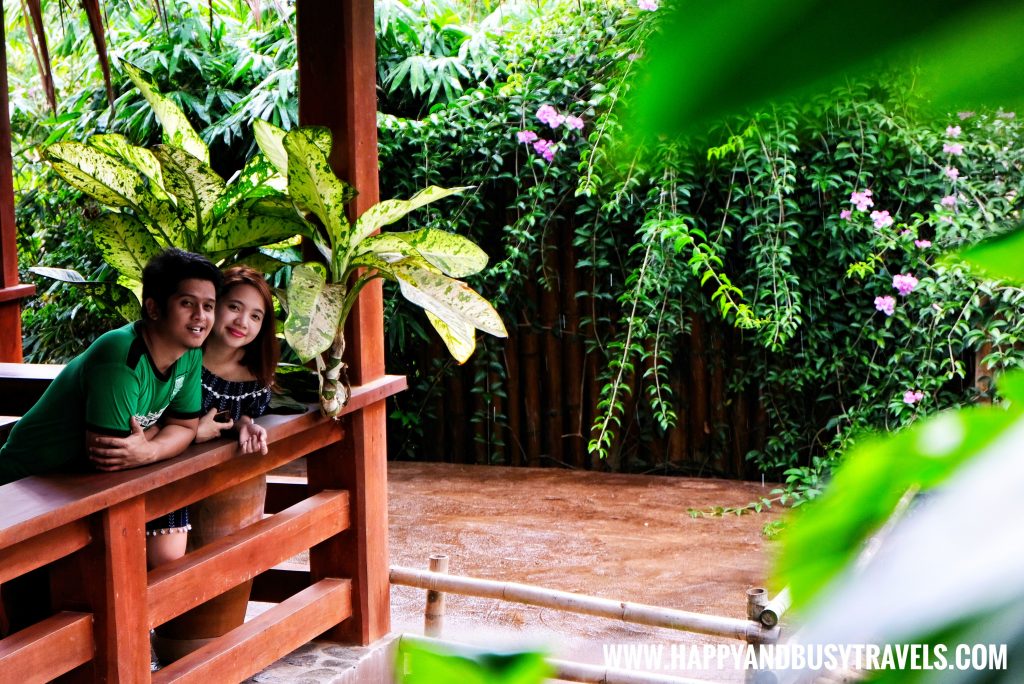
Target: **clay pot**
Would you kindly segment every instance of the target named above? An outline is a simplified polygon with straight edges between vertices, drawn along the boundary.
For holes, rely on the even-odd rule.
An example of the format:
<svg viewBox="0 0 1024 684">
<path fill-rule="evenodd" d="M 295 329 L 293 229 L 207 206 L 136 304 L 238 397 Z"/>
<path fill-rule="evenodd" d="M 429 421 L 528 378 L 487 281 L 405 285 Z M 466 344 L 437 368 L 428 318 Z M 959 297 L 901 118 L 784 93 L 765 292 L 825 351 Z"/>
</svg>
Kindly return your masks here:
<svg viewBox="0 0 1024 684">
<path fill-rule="evenodd" d="M 156 628 L 153 645 L 162 663 L 167 664 L 199 648 L 208 642 L 243 624 L 246 613 L 251 586 L 251 579 Z M 193 504 L 188 508 L 192 529 L 189 533 L 188 547 L 189 552 L 262 519 L 266 490 L 266 477 L 260 475 Z"/>
</svg>

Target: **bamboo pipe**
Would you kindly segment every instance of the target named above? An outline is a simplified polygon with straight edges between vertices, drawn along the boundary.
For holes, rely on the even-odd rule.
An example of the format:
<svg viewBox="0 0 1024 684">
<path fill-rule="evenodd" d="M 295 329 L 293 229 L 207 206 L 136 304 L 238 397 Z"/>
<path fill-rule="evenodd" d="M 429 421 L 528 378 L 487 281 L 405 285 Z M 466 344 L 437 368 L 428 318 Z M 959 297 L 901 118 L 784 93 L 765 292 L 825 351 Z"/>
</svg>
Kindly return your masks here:
<svg viewBox="0 0 1024 684">
<path fill-rule="evenodd" d="M 394 584 L 450 593 L 503 600 L 620 620 L 626 622 L 744 640 L 750 643 L 774 643 L 779 637 L 778 629 L 767 630 L 758 622 L 726 617 L 714 616 L 648 605 L 605 599 L 511 582 L 501 582 L 462 576 L 447 575 L 393 565 L 390 571 L 390 582 Z"/>
<path fill-rule="evenodd" d="M 788 585 L 772 599 L 768 603 L 760 614 L 759 620 L 764 627 L 769 628 L 773 628 L 777 626 L 782 616 L 789 608 L 791 604 L 791 598 Z"/>
<path fill-rule="evenodd" d="M 428 589 L 426 600 L 424 619 L 424 634 L 429 637 L 438 637 L 442 635 L 444 618 L 444 593 Z M 431 572 L 447 574 L 448 570 L 448 556 L 437 554 L 429 557 L 429 567 Z"/>
<path fill-rule="evenodd" d="M 553 668 L 552 679 L 575 682 L 607 684 L 708 684 L 707 680 L 703 680 L 619 669 L 556 659 L 546 658 L 546 662 Z M 438 647 L 452 653 L 467 655 L 474 655 L 484 652 L 480 648 L 460 643 L 408 634 L 402 634 L 399 638 L 400 643 L 405 642 L 430 647 Z"/>
</svg>

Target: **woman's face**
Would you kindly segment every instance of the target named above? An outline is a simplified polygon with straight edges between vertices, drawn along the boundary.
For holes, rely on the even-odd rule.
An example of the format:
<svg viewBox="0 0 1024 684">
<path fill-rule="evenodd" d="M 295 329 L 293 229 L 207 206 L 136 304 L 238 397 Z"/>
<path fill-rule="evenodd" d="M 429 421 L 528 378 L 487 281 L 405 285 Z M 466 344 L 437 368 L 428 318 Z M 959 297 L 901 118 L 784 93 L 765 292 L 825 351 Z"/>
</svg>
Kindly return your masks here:
<svg viewBox="0 0 1024 684">
<path fill-rule="evenodd" d="M 212 333 L 225 345 L 236 348 L 244 347 L 254 340 L 261 329 L 266 313 L 263 300 L 258 290 L 251 285 L 241 284 L 233 287 L 217 302 L 216 319 Z"/>
</svg>

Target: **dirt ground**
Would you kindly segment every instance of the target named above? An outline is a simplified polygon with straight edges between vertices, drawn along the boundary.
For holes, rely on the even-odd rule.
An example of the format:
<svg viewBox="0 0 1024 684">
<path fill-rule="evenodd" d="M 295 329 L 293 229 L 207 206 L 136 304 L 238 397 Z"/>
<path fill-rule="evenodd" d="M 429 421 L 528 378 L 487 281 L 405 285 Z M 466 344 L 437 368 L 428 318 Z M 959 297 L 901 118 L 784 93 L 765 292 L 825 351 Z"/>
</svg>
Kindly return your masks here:
<svg viewBox="0 0 1024 684">
<path fill-rule="evenodd" d="M 692 518 L 687 510 L 742 505 L 767 494 L 770 488 L 743 482 L 537 469 L 470 466 L 435 463 L 392 463 L 389 467 L 390 555 L 392 564 L 426 569 L 430 554 L 448 554 L 450 573 L 503 581 L 514 581 L 607 598 L 739 618 L 745 617 L 746 589 L 764 585 L 771 549 L 760 528 L 776 514 Z M 495 649 L 540 645 L 562 659 L 605 664 L 605 646 L 634 643 L 699 644 L 730 643 L 724 640 L 500 601 L 447 595 L 444 638 Z M 424 590 L 392 586 L 392 627 L 395 632 L 423 633 Z M 742 681 L 742 672 L 675 672 L 720 681 Z"/>
</svg>

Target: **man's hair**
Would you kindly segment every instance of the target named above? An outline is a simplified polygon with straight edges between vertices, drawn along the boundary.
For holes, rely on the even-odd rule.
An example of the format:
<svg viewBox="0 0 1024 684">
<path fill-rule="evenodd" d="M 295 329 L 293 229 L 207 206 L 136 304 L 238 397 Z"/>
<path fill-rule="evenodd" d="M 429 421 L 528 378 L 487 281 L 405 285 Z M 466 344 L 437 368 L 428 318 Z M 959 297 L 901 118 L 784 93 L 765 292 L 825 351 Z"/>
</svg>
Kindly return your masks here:
<svg viewBox="0 0 1024 684">
<path fill-rule="evenodd" d="M 222 280 L 221 271 L 204 256 L 174 248 L 168 248 L 151 258 L 143 270 L 142 279 L 142 295 L 143 303 L 152 297 L 161 314 L 165 313 L 169 299 L 177 292 L 182 281 L 190 279 L 206 280 L 212 283 L 215 291 L 219 291 Z"/>
</svg>

